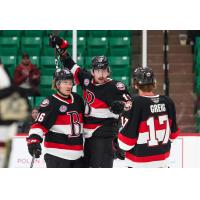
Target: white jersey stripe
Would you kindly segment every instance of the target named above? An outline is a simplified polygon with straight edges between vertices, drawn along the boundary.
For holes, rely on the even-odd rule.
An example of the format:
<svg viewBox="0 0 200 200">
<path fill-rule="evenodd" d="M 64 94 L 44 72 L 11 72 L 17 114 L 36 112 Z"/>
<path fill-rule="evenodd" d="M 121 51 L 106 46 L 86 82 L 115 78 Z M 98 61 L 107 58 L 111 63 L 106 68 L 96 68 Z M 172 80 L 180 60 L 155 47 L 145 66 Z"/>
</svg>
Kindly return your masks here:
<svg viewBox="0 0 200 200">
<path fill-rule="evenodd" d="M 71 72 L 74 76 L 76 71 L 76 70 L 81 67 L 76 64 L 72 67 Z"/>
<path fill-rule="evenodd" d="M 113 118 L 118 119 L 119 117 L 120 116 L 113 113 L 107 108 L 101 109 L 102 108 L 98 109 L 91 107 L 91 111 L 89 116 L 91 117 L 104 118 Z"/>
<path fill-rule="evenodd" d="M 118 138 L 118 141 L 120 149 L 127 151 L 131 150 L 135 145 L 131 146 L 130 146 L 126 144 L 120 140 Z"/>
<path fill-rule="evenodd" d="M 43 129 L 37 128 L 31 128 L 29 132 L 29 137 L 31 134 L 35 134 L 41 136 L 39 137 L 43 137 L 44 133 L 42 130 Z"/>
<path fill-rule="evenodd" d="M 49 131 L 56 132 L 54 133 L 60 134 L 58 133 L 68 135 L 72 134 L 72 129 L 71 125 L 53 125 Z M 78 131 L 79 127 L 78 125 L 74 124 L 74 128 L 78 130 L 76 132 Z M 80 133 L 84 132 L 83 131 L 83 126 L 81 123 L 81 129 Z"/>
<path fill-rule="evenodd" d="M 76 150 L 67 150 L 52 148 L 46 148 L 45 146 L 44 150 L 46 154 L 47 153 L 61 158 L 69 160 L 75 160 L 81 158 L 79 157 L 83 157 L 83 150 L 78 151 Z"/>
<path fill-rule="evenodd" d="M 84 128 L 84 136 L 85 138 L 89 138 L 92 137 L 92 133 L 97 129 L 101 126 L 99 126 L 93 129 L 90 129 Z"/>
<path fill-rule="evenodd" d="M 142 163 L 138 162 L 132 162 L 134 161 L 127 159 L 129 158 L 125 158 L 124 163 L 126 167 L 141 168 L 167 168 L 169 165 L 169 159 L 167 158 L 164 160 L 158 161 L 146 162 Z"/>
<path fill-rule="evenodd" d="M 139 138 L 138 136 L 137 144 L 146 144 L 148 142 L 149 138 L 149 132 L 145 132 L 143 133 L 139 133 Z M 165 131 L 167 130 L 157 130 L 156 133 L 156 138 L 157 138 L 159 142 L 164 140 L 165 135 Z"/>
</svg>

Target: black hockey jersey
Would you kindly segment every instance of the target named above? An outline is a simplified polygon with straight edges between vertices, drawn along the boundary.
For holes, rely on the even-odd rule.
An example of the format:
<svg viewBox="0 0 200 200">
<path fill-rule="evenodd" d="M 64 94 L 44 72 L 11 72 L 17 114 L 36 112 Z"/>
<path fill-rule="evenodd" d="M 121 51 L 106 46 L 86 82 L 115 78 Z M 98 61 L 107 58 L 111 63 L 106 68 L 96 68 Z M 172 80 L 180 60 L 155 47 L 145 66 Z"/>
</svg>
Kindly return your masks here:
<svg viewBox="0 0 200 200">
<path fill-rule="evenodd" d="M 143 96 L 139 96 L 135 97 L 133 101 L 132 108 L 128 111 L 122 116 L 122 127 L 118 135 L 118 140 L 120 148 L 126 151 L 126 159 L 132 167 L 164 167 L 168 158 L 170 154 L 171 142 L 178 136 L 179 130 L 176 123 L 176 113 L 175 106 L 173 102 L 169 97 L 156 95 L 158 96 L 149 96 L 147 97 Z"/>
<path fill-rule="evenodd" d="M 90 72 L 86 70 L 82 69 L 78 65 L 74 64 L 70 71 L 74 74 L 75 83 L 80 85 L 82 87 L 84 100 L 85 100 L 85 116 L 84 131 L 84 135 L 87 139 L 93 135 L 99 137 L 103 137 L 112 136 L 118 132 L 117 127 L 119 115 L 114 114 L 110 111 L 110 107 L 114 101 L 125 101 L 130 100 L 130 96 L 124 84 L 121 82 L 110 79 L 104 84 L 95 84 L 92 76 Z"/>
<path fill-rule="evenodd" d="M 54 95 L 48 97 L 42 101 L 40 106 L 39 113 L 35 122 L 31 127 L 30 132 L 29 130 L 29 135 L 36 134 L 42 137 L 45 136 L 44 142 L 45 152 L 55 156 L 70 160 L 75 160 L 83 156 L 83 135 L 82 137 L 83 129 L 83 123 L 84 103 L 82 98 L 76 93 L 72 93 L 68 99 L 64 98 L 57 94 L 52 94 Z"/>
</svg>

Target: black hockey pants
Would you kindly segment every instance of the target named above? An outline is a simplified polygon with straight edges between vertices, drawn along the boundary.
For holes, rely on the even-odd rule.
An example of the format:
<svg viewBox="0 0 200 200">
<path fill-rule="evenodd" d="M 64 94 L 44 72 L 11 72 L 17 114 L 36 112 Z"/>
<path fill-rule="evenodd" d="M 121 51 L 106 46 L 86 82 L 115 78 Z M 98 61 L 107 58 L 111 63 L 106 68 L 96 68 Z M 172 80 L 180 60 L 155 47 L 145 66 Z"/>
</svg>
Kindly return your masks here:
<svg viewBox="0 0 200 200">
<path fill-rule="evenodd" d="M 113 160 L 114 160 L 112 143 L 113 137 L 103 138 L 93 137 L 91 138 L 85 139 L 84 152 L 84 159 L 85 167 L 88 168 L 88 167 L 95 168 L 112 168 L 113 166 Z"/>
<path fill-rule="evenodd" d="M 46 163 L 47 168 L 83 168 L 83 158 L 82 158 L 75 160 L 68 160 L 54 156 L 49 154 L 45 154 L 44 157 L 44 159 Z"/>
</svg>

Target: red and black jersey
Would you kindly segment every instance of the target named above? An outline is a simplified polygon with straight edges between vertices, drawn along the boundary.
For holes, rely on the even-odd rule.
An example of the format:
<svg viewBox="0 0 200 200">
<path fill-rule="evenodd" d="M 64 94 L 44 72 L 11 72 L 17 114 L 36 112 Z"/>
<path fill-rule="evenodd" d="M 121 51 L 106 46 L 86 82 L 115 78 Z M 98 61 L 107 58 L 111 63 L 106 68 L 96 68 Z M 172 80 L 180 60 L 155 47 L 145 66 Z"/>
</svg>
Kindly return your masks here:
<svg viewBox="0 0 200 200">
<path fill-rule="evenodd" d="M 82 137 L 83 129 L 83 123 L 84 103 L 82 98 L 76 93 L 72 93 L 68 98 L 64 98 L 57 94 L 52 94 L 54 95 L 48 97 L 42 101 L 40 106 L 39 113 L 35 122 L 31 127 L 30 132 L 29 130 L 29 135 L 36 134 L 42 137 L 44 135 L 45 138 L 44 141 L 45 152 L 55 156 L 70 160 L 75 160 L 83 156 L 83 135 Z"/>
<path fill-rule="evenodd" d="M 126 160 L 130 162 L 132 167 L 140 167 L 144 166 L 155 167 L 162 167 L 165 163 L 170 154 L 171 142 L 178 136 L 179 130 L 176 123 L 176 113 L 175 106 L 173 102 L 169 97 L 156 95 L 158 96 L 139 96 L 135 97 L 132 103 L 132 108 L 122 115 L 122 127 L 118 134 L 118 140 L 120 148 L 126 151 Z"/>
<path fill-rule="evenodd" d="M 126 101 L 130 100 L 130 96 L 124 84 L 121 82 L 115 80 L 109 79 L 106 83 L 102 84 L 96 84 L 93 79 L 93 77 L 89 71 L 82 69 L 78 65 L 74 64 L 70 71 L 74 74 L 75 83 L 80 85 L 82 87 L 84 100 L 85 100 L 85 112 L 84 135 L 87 139 L 92 136 L 101 137 L 105 137 L 112 136 L 117 134 L 117 127 L 119 115 L 117 115 L 110 111 L 111 104 L 115 101 Z"/>
</svg>

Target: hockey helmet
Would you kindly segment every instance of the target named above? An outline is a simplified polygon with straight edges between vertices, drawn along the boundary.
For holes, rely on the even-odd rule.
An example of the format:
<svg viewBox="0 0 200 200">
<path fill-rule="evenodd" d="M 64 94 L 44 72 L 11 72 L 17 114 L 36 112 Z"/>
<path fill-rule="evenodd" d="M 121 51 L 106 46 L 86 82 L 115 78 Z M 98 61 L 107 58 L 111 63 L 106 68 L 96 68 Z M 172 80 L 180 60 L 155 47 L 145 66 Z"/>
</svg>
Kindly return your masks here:
<svg viewBox="0 0 200 200">
<path fill-rule="evenodd" d="M 143 67 L 138 67 L 137 69 L 136 67 L 135 77 L 135 81 L 136 81 L 138 85 L 148 85 L 153 84 L 151 85 L 155 84 L 155 77 L 152 69 L 148 67 L 142 68 Z"/>
<path fill-rule="evenodd" d="M 74 79 L 73 75 L 70 71 L 70 70 L 66 68 L 61 68 L 63 69 L 59 68 L 54 72 L 53 80 L 54 78 L 55 82 L 62 80 L 72 80 L 74 84 Z"/>
<path fill-rule="evenodd" d="M 96 56 L 92 58 L 92 68 L 93 70 L 104 69 L 108 69 L 108 71 L 110 71 L 109 66 L 108 60 L 106 56 Z"/>
<path fill-rule="evenodd" d="M 135 81 L 137 76 L 139 72 L 142 68 L 143 67 L 140 66 L 136 67 L 133 71 L 133 80 Z"/>
</svg>

